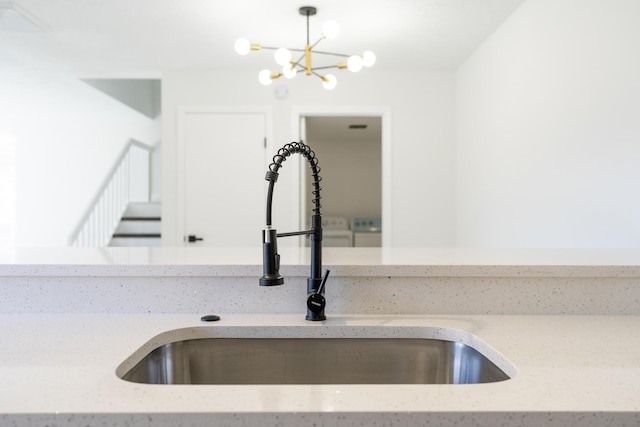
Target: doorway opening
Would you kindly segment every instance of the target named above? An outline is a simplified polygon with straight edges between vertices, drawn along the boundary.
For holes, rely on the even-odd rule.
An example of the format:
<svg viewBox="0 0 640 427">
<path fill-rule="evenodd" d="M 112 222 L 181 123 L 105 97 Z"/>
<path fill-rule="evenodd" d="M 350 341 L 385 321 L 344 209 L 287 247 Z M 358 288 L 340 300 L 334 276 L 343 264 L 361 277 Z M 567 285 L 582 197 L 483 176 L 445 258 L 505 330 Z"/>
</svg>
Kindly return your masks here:
<svg viewBox="0 0 640 427">
<path fill-rule="evenodd" d="M 313 149 L 320 161 L 322 184 L 323 245 L 327 247 L 383 247 L 383 182 L 382 178 L 383 162 L 383 115 L 320 115 L 308 114 L 300 117 L 300 138 Z M 300 213 L 303 228 L 309 228 L 309 213 L 312 209 L 312 203 L 307 191 L 309 184 L 308 171 L 303 170 L 301 174 Z"/>
</svg>

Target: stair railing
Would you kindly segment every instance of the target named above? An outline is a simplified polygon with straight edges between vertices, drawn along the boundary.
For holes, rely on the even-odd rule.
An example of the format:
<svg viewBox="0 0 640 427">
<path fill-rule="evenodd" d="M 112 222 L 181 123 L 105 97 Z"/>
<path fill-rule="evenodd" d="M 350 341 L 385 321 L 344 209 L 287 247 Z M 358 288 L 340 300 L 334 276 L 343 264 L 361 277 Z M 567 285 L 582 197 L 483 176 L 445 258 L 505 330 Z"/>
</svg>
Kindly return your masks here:
<svg viewBox="0 0 640 427">
<path fill-rule="evenodd" d="M 78 246 L 101 247 L 107 246 L 128 204 L 132 202 L 146 202 L 150 200 L 150 169 L 152 148 L 135 140 L 130 140 L 124 148 L 95 195 L 76 228 L 68 239 L 69 246 Z"/>
</svg>

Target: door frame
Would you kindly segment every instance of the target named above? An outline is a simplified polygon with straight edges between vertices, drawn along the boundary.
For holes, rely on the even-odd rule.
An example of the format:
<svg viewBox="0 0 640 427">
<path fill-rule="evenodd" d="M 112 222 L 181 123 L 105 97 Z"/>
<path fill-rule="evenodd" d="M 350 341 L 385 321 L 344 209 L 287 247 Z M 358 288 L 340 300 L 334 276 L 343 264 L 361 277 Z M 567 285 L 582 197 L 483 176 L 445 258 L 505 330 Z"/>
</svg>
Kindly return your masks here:
<svg viewBox="0 0 640 427">
<path fill-rule="evenodd" d="M 185 175 L 186 169 L 185 163 L 186 159 L 185 153 L 186 139 L 186 126 L 188 115 L 193 114 L 263 114 L 265 122 L 265 134 L 266 139 L 264 156 L 266 161 L 267 154 L 273 150 L 272 108 L 268 106 L 227 106 L 202 105 L 198 106 L 178 106 L 176 169 L 177 173 L 176 188 L 177 188 L 176 201 L 176 211 L 175 226 L 173 235 L 177 246 L 186 246 L 185 237 L 185 219 L 186 201 L 184 195 L 184 191 L 186 183 Z"/>
<path fill-rule="evenodd" d="M 302 138 L 301 131 L 301 121 L 303 117 L 340 117 L 349 116 L 380 117 L 382 122 L 381 137 L 382 164 L 381 171 L 382 201 L 382 247 L 391 247 L 392 225 L 392 157 L 391 134 L 391 108 L 386 106 L 292 106 L 292 133 L 294 141 Z M 292 187 L 292 217 L 301 230 L 305 225 L 302 213 L 304 199 L 301 194 L 302 188 L 301 184 L 302 180 L 298 178 Z M 302 177 L 304 173 L 308 173 L 305 162 L 299 162 L 298 167 L 298 176 Z"/>
</svg>

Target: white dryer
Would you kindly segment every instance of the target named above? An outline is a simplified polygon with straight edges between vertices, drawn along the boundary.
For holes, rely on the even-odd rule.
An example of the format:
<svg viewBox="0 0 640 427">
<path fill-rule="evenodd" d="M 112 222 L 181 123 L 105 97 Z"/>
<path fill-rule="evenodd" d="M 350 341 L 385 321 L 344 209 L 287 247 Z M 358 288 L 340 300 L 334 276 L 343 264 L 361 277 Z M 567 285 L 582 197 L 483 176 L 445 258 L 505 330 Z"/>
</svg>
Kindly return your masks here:
<svg viewBox="0 0 640 427">
<path fill-rule="evenodd" d="M 353 247 L 353 234 L 349 228 L 349 222 L 346 218 L 336 217 L 322 217 L 323 237 L 323 247 Z"/>
</svg>

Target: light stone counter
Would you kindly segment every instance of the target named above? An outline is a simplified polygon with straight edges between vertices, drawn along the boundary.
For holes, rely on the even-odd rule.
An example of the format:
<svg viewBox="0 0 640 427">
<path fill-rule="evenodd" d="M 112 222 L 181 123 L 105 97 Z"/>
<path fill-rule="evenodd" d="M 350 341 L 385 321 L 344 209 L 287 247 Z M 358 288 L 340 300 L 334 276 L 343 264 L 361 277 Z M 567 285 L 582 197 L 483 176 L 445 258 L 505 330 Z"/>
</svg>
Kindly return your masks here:
<svg viewBox="0 0 640 427">
<path fill-rule="evenodd" d="M 327 248 L 323 252 L 323 265 L 332 271 L 326 287 L 329 314 L 628 314 L 640 315 L 638 292 L 640 281 L 640 250 L 506 250 Z M 25 312 L 67 313 L 72 312 L 117 313 L 193 313 L 215 311 L 230 313 L 300 313 L 306 299 L 306 279 L 309 274 L 309 249 L 281 248 L 281 273 L 285 278 L 285 285 L 275 287 L 258 287 L 258 279 L 262 274 L 261 248 L 57 248 L 53 249 L 24 249 L 0 254 L 0 278 L 3 288 L 0 298 L 0 312 L 16 313 Z"/>
<path fill-rule="evenodd" d="M 327 322 L 305 322 L 304 305 L 308 254 L 303 250 L 281 250 L 285 285 L 272 288 L 258 287 L 261 253 L 252 250 L 178 249 L 163 248 L 152 250 L 24 250 L 0 255 L 0 426 L 128 426 L 387 425 L 640 425 L 640 251 L 605 251 L 325 250 L 324 264 L 333 270 L 327 288 Z M 475 385 L 167 386 L 127 383 L 115 375 L 142 357 L 138 349 L 153 339 L 158 342 L 195 336 L 307 336 L 369 333 L 373 330 L 390 335 L 417 334 L 457 340 L 466 339 L 514 376 L 501 383 Z M 223 319 L 211 325 L 199 321 L 201 314 L 218 313 Z"/>
</svg>

